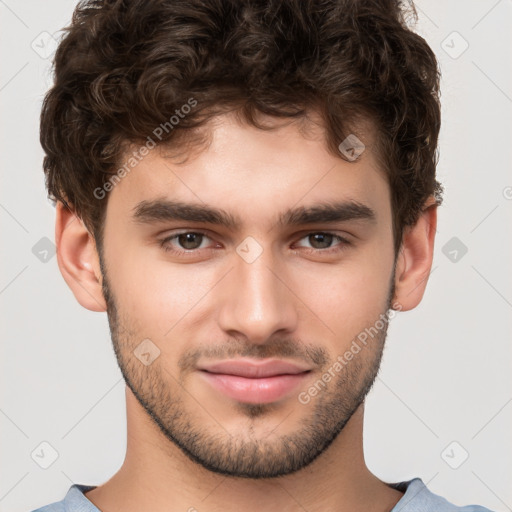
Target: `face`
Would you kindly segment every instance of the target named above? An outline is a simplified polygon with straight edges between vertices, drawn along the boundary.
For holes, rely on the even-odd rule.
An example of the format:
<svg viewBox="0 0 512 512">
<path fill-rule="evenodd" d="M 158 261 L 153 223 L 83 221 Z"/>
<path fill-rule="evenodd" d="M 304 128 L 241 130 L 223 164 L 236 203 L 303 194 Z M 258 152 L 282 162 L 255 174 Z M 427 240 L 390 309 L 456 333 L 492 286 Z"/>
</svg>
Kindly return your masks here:
<svg viewBox="0 0 512 512">
<path fill-rule="evenodd" d="M 286 124 L 268 132 L 240 124 L 228 115 L 217 118 L 211 128 L 211 143 L 182 163 L 154 149 L 114 187 L 108 198 L 101 261 L 103 289 L 116 356 L 127 385 L 169 441 L 207 469 L 227 475 L 260 478 L 290 474 L 308 465 L 329 446 L 364 400 L 378 373 L 393 293 L 394 258 L 389 187 L 369 142 L 359 161 L 347 162 L 328 153 L 321 132 L 304 135 L 297 124 Z"/>
</svg>

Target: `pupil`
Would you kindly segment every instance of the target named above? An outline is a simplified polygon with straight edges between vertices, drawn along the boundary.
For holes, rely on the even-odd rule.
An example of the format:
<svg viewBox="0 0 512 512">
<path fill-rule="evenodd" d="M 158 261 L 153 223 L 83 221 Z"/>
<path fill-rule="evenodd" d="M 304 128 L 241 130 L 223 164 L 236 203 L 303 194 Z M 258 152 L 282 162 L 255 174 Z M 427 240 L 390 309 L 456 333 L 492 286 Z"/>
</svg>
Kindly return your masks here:
<svg viewBox="0 0 512 512">
<path fill-rule="evenodd" d="M 187 233 L 179 235 L 179 241 L 183 248 L 188 249 L 193 249 L 197 248 L 200 244 L 200 238 L 199 240 L 199 245 L 195 239 L 195 237 L 200 237 L 203 235 L 196 233 Z"/>
<path fill-rule="evenodd" d="M 318 234 L 310 235 L 310 236 L 315 242 L 311 244 L 315 247 L 315 243 L 320 242 L 321 247 L 316 247 L 319 248 L 324 248 L 329 247 L 332 241 L 332 235 L 323 233 L 316 233 Z"/>
</svg>

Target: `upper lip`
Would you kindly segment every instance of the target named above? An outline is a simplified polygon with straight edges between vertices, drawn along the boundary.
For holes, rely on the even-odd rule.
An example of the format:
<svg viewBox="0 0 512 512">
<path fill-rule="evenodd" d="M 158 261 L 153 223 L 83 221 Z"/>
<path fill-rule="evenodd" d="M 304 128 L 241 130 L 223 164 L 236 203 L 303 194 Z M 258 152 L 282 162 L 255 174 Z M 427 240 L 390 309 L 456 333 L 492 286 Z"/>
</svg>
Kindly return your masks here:
<svg viewBox="0 0 512 512">
<path fill-rule="evenodd" d="M 294 363 L 281 360 L 261 361 L 257 362 L 245 359 L 240 359 L 236 360 L 228 360 L 207 365 L 203 365 L 198 369 L 212 373 L 224 374 L 240 376 L 248 378 L 259 378 L 289 374 L 299 374 L 310 370 L 311 369 Z"/>
</svg>

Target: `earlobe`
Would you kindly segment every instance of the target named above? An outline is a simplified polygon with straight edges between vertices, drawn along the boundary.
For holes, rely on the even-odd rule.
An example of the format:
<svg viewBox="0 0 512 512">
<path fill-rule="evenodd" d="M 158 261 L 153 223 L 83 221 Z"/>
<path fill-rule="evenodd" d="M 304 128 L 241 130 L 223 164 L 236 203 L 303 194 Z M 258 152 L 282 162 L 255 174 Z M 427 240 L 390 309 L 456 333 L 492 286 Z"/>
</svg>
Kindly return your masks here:
<svg viewBox="0 0 512 512">
<path fill-rule="evenodd" d="M 75 297 L 82 306 L 92 311 L 106 311 L 106 304 L 102 292 L 102 278 L 97 251 L 94 239 L 80 219 L 59 200 L 56 206 L 56 216 L 55 237 L 57 249 L 57 259 L 60 271 Z"/>
<path fill-rule="evenodd" d="M 393 301 L 399 303 L 402 311 L 410 310 L 416 307 L 421 301 L 426 288 L 432 264 L 435 237 L 437 222 L 437 204 L 430 204 L 424 209 L 415 225 L 404 228 L 402 244 L 397 260 L 395 276 L 395 293 Z"/>
</svg>

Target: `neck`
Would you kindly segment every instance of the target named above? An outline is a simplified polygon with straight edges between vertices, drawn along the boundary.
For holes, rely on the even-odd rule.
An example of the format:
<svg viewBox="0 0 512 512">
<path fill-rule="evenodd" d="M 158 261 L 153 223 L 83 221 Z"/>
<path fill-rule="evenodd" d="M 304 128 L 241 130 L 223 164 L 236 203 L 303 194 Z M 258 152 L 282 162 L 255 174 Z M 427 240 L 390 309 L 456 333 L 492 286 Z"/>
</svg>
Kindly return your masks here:
<svg viewBox="0 0 512 512">
<path fill-rule="evenodd" d="M 364 403 L 358 408 L 342 431 L 325 451 L 308 466 L 292 474 L 278 478 L 258 479 L 236 478 L 211 472 L 189 459 L 180 449 L 167 439 L 147 415 L 129 389 L 127 387 L 127 450 L 124 462 L 119 471 L 106 483 L 86 493 L 86 497 L 103 512 L 112 512 L 116 510 L 131 512 L 150 509 L 154 512 L 196 511 L 223 512 L 239 511 L 254 512 L 263 510 L 295 512 L 307 510 L 311 512 L 328 510 L 342 512 L 354 511 L 389 512 L 403 495 L 375 477 L 367 468 L 364 460 L 362 435 L 363 427 Z"/>
</svg>

